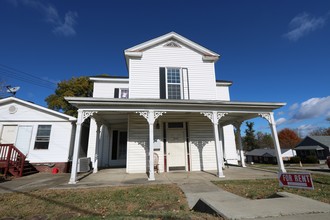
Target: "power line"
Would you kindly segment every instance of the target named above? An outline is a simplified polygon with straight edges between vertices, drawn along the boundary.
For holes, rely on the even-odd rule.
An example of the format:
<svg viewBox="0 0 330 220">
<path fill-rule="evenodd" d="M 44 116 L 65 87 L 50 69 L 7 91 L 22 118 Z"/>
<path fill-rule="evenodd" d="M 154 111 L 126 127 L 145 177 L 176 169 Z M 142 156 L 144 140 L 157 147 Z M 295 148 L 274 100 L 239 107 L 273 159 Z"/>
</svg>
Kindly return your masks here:
<svg viewBox="0 0 330 220">
<path fill-rule="evenodd" d="M 54 90 L 57 84 L 48 80 L 44 79 L 41 78 L 29 73 L 1 64 L 0 65 L 0 71 L 1 75 L 5 75 L 7 77 L 12 78 L 25 82 L 38 86 L 53 90 Z"/>
<path fill-rule="evenodd" d="M 41 84 L 37 82 L 32 81 L 29 79 L 23 78 L 25 77 L 17 76 L 13 75 L 7 72 L 5 72 L 1 70 L 0 71 L 1 75 L 5 75 L 7 77 L 15 79 L 20 81 L 27 82 L 27 83 L 42 87 L 49 89 L 52 89 L 53 91 L 54 88 L 48 85 L 49 86 Z"/>
</svg>

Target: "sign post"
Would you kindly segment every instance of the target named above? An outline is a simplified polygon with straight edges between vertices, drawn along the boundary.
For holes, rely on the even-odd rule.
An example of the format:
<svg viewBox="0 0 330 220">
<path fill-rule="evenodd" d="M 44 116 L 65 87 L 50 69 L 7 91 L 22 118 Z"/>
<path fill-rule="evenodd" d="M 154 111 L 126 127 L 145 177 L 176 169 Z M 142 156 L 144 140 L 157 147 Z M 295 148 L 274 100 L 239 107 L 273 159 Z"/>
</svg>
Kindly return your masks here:
<svg viewBox="0 0 330 220">
<path fill-rule="evenodd" d="M 312 178 L 310 173 L 279 173 L 278 180 L 279 178 L 279 186 L 282 187 L 301 188 L 305 189 L 309 189 L 313 190 L 314 188 Z"/>
</svg>

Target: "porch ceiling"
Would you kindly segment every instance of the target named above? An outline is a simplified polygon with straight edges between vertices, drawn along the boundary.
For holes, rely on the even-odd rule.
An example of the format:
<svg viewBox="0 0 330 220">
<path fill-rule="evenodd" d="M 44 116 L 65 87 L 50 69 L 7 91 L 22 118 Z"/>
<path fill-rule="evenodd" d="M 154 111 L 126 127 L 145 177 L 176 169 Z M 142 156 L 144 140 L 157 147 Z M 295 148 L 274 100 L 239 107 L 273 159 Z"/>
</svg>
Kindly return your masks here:
<svg viewBox="0 0 330 220">
<path fill-rule="evenodd" d="M 116 124 L 127 123 L 128 119 L 127 112 L 115 112 L 101 111 L 97 113 L 96 117 L 103 121 L 104 122 L 110 122 L 112 124 Z"/>
<path fill-rule="evenodd" d="M 65 97 L 66 100 L 73 105 L 82 110 L 89 111 L 98 111 L 98 114 L 115 119 L 118 117 L 124 117 L 123 113 L 146 111 L 150 110 L 168 112 L 207 112 L 214 111 L 227 113 L 221 120 L 221 124 L 225 125 L 227 124 L 231 124 L 236 121 L 243 121 L 258 117 L 260 113 L 272 112 L 272 111 L 285 105 L 285 103 L 263 102 L 239 102 L 211 100 L 179 100 L 145 99 L 124 99 L 102 98 Z"/>
</svg>

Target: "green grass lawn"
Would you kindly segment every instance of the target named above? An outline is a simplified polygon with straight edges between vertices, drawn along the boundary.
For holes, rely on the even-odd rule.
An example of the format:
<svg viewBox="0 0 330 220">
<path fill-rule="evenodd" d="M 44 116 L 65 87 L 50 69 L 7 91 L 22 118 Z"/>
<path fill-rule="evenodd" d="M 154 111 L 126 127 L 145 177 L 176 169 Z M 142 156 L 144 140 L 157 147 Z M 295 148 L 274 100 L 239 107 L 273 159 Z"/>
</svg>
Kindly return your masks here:
<svg viewBox="0 0 330 220">
<path fill-rule="evenodd" d="M 287 188 L 283 188 L 279 187 L 279 183 L 277 179 L 267 179 L 245 180 L 234 180 L 218 181 L 214 182 L 216 185 L 225 190 L 244 197 L 252 199 L 259 199 L 270 198 L 274 196 L 277 192 L 284 191 L 314 199 L 320 201 L 327 203 L 330 203 L 330 175 L 312 174 L 312 177 L 314 185 L 314 190 L 302 189 Z"/>
<path fill-rule="evenodd" d="M 80 189 L 50 190 L 41 190 L 25 193 L 16 193 L 0 194 L 0 218 L 5 217 L 10 217 L 28 219 L 124 219 L 219 219 L 214 216 L 190 211 L 187 202 L 183 193 L 176 185 L 149 185 L 147 186 L 115 187 Z"/>
</svg>

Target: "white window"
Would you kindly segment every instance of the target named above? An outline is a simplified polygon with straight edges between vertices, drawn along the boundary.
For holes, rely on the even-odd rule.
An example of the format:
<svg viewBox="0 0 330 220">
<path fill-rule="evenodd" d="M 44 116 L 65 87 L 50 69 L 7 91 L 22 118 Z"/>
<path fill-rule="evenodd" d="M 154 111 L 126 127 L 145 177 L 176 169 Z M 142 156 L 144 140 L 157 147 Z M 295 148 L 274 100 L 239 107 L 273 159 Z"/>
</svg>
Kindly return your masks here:
<svg viewBox="0 0 330 220">
<path fill-rule="evenodd" d="M 48 149 L 50 138 L 51 129 L 51 125 L 40 125 L 38 126 L 37 135 L 36 137 L 34 149 Z"/>
<path fill-rule="evenodd" d="M 167 98 L 170 99 L 181 99 L 182 95 L 182 90 L 181 81 L 182 83 L 181 74 L 181 69 L 179 68 L 167 68 L 166 81 L 166 90 Z"/>
<path fill-rule="evenodd" d="M 127 88 L 115 88 L 114 93 L 114 98 L 118 98 L 127 99 L 129 98 L 129 89 Z"/>
<path fill-rule="evenodd" d="M 120 91 L 119 97 L 125 99 L 129 98 L 129 92 L 128 88 L 121 88 Z"/>
</svg>

